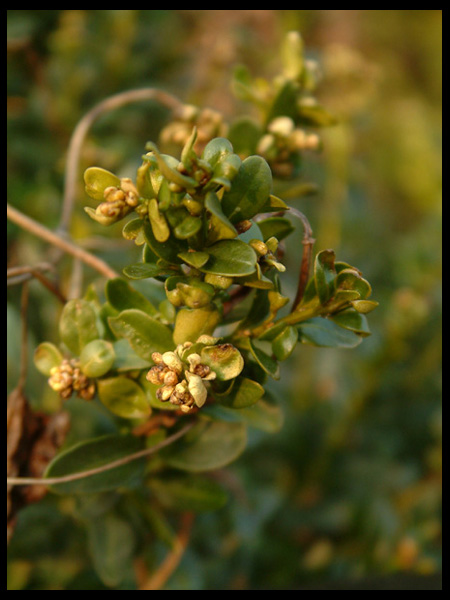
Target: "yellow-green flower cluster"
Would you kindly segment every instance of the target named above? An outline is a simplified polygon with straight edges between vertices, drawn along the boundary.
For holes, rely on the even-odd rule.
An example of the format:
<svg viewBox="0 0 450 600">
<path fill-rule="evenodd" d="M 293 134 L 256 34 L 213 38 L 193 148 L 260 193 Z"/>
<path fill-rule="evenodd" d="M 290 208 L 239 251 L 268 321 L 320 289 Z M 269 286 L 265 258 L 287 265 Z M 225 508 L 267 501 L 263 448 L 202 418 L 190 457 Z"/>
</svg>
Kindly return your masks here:
<svg viewBox="0 0 450 600">
<path fill-rule="evenodd" d="M 315 151 L 319 150 L 320 146 L 320 137 L 315 133 L 310 133 L 300 128 L 295 127 L 294 121 L 289 117 L 285 116 L 281 116 L 274 119 L 268 124 L 267 133 L 261 137 L 258 145 L 257 152 L 269 162 L 276 175 L 281 176 L 290 176 L 293 170 L 292 155 L 306 150 Z"/>
<path fill-rule="evenodd" d="M 86 400 L 90 400 L 94 397 L 96 390 L 95 383 L 82 372 L 79 365 L 79 361 L 75 359 L 64 359 L 59 366 L 55 366 L 50 369 L 50 376 L 48 380 L 49 385 L 54 391 L 58 392 L 61 398 L 68 399 L 72 394 L 76 392 L 77 396 Z"/>
<path fill-rule="evenodd" d="M 163 128 L 160 135 L 160 142 L 165 151 L 170 151 L 176 148 L 181 149 L 186 143 L 191 136 L 193 127 L 197 128 L 197 136 L 194 149 L 200 155 L 204 148 L 209 141 L 216 137 L 223 137 L 226 133 L 227 128 L 224 122 L 222 114 L 210 108 L 206 108 L 201 110 L 192 105 L 185 105 L 179 112 L 175 119 Z"/>
<path fill-rule="evenodd" d="M 139 194 L 137 189 L 133 182 L 128 178 L 122 178 L 120 181 L 120 187 L 116 186 L 109 186 L 103 191 L 104 201 L 97 206 L 96 213 L 97 215 L 112 219 L 115 221 L 121 219 L 137 206 L 139 201 Z"/>
<path fill-rule="evenodd" d="M 195 407 L 201 408 L 206 401 L 208 395 L 207 382 L 216 379 L 216 374 L 208 365 L 202 364 L 201 356 L 194 352 L 187 356 L 186 362 L 181 360 L 181 354 L 192 346 L 192 341 L 181 344 L 173 351 L 169 351 L 162 354 L 154 352 L 151 359 L 156 363 L 148 372 L 146 378 L 152 383 L 160 386 L 155 394 L 161 402 L 169 402 L 180 407 L 181 411 L 188 413 Z"/>
</svg>

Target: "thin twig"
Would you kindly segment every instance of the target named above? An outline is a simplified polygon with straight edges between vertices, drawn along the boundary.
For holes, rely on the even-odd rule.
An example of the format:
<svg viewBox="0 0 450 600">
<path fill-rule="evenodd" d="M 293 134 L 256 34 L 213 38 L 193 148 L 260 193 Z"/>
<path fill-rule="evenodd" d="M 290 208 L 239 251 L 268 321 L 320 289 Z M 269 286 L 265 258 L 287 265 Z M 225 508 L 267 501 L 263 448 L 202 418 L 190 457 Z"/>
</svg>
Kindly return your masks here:
<svg viewBox="0 0 450 600">
<path fill-rule="evenodd" d="M 70 482 L 86 478 L 112 469 L 134 461 L 141 458 L 148 456 L 171 444 L 183 436 L 194 426 L 193 422 L 187 425 L 183 428 L 156 445 L 121 458 L 101 466 L 84 471 L 64 476 L 51 478 L 29 478 L 23 477 L 13 478 L 7 478 L 7 485 L 19 486 L 30 485 L 53 485 Z"/>
<path fill-rule="evenodd" d="M 86 113 L 78 123 L 72 135 L 69 145 L 66 161 L 66 170 L 63 203 L 58 231 L 66 231 L 69 225 L 73 209 L 77 189 L 79 160 L 82 146 L 89 130 L 98 117 L 107 112 L 137 101 L 154 100 L 174 111 L 180 110 L 184 104 L 174 96 L 157 88 L 141 88 L 118 93 L 103 100 Z"/>
<path fill-rule="evenodd" d="M 28 334 L 27 317 L 29 294 L 28 282 L 25 282 L 22 287 L 21 300 L 21 308 L 20 312 L 21 320 L 21 338 L 20 361 L 20 370 L 19 379 L 17 385 L 17 389 L 20 395 L 22 393 L 25 385 L 28 362 Z"/>
<path fill-rule="evenodd" d="M 181 518 L 181 525 L 180 530 L 175 540 L 173 549 L 169 553 L 156 571 L 147 579 L 139 585 L 139 590 L 161 590 L 178 566 L 188 544 L 192 527 L 194 516 L 192 512 L 185 512 Z"/>
<path fill-rule="evenodd" d="M 79 259 L 103 275 L 108 278 L 114 278 L 119 276 L 107 263 L 71 242 L 58 235 L 19 211 L 7 203 L 7 216 L 11 221 L 32 234 L 46 241 L 67 253 Z"/>
<path fill-rule="evenodd" d="M 294 311 L 301 301 L 308 281 L 311 267 L 313 246 L 316 240 L 312 236 L 312 229 L 308 220 L 305 215 L 296 209 L 291 207 L 289 213 L 296 216 L 302 221 L 304 232 L 302 241 L 303 247 L 302 261 L 301 261 L 297 291 L 292 307 L 291 312 Z"/>
</svg>

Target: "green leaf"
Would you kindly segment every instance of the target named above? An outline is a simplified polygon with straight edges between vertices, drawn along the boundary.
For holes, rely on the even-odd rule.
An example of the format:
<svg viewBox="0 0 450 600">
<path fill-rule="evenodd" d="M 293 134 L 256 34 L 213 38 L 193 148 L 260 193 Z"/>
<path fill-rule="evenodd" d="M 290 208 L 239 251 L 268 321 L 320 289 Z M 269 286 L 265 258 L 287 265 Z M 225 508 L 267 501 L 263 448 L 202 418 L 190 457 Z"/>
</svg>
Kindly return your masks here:
<svg viewBox="0 0 450 600">
<path fill-rule="evenodd" d="M 287 359 L 292 353 L 298 340 L 298 333 L 297 329 L 291 326 L 288 326 L 282 331 L 278 334 L 272 342 L 272 349 L 274 354 L 277 359 L 281 361 Z"/>
<path fill-rule="evenodd" d="M 104 201 L 104 190 L 108 187 L 120 187 L 120 179 L 112 173 L 104 169 L 97 167 L 89 167 L 84 173 L 85 190 L 89 196 L 95 200 L 100 201 Z"/>
<path fill-rule="evenodd" d="M 187 250 L 187 243 L 183 240 L 179 240 L 171 236 L 164 242 L 159 242 L 155 237 L 153 233 L 152 228 L 149 223 L 144 223 L 144 233 L 146 242 L 152 251 L 160 258 L 169 263 L 176 264 L 180 264 L 182 261 L 178 255 Z"/>
<path fill-rule="evenodd" d="M 157 242 L 162 243 L 166 242 L 170 235 L 170 229 L 164 216 L 159 210 L 158 203 L 157 199 L 151 199 L 148 204 L 148 214 L 153 234 Z"/>
<path fill-rule="evenodd" d="M 375 301 L 363 300 L 352 300 L 351 303 L 354 309 L 355 308 L 359 313 L 364 314 L 366 314 L 370 312 L 376 308 L 379 304 L 379 303 Z"/>
<path fill-rule="evenodd" d="M 173 349 L 174 344 L 171 329 L 142 311 L 135 309 L 123 310 L 117 317 L 110 317 L 108 321 L 110 328 L 117 337 L 126 338 L 137 355 L 146 360 L 151 360 L 151 355 L 154 351 L 162 353 Z"/>
<path fill-rule="evenodd" d="M 197 234 L 202 227 L 202 220 L 198 217 L 187 215 L 174 229 L 174 235 L 179 239 L 185 240 Z"/>
<path fill-rule="evenodd" d="M 244 366 L 244 361 L 242 356 L 238 350 L 232 345 L 228 343 L 211 346 L 207 346 L 202 349 L 201 353 L 202 363 L 210 367 L 217 375 L 217 379 L 220 381 L 226 381 L 237 377 L 241 372 Z"/>
<path fill-rule="evenodd" d="M 125 224 L 122 230 L 122 235 L 125 239 L 130 240 L 134 240 L 136 245 L 141 245 L 145 243 L 145 238 L 143 232 L 143 222 L 141 218 L 132 219 Z"/>
<path fill-rule="evenodd" d="M 170 162 L 165 155 L 161 155 L 157 147 L 151 142 L 147 142 L 146 149 L 151 151 L 156 159 L 160 170 L 163 176 L 170 181 L 182 187 L 189 189 L 197 187 L 197 182 L 192 178 L 184 175 L 171 166 Z M 145 160 L 148 157 L 144 156 Z"/>
<path fill-rule="evenodd" d="M 173 276 L 166 279 L 165 284 L 166 296 L 173 305 L 178 307 L 184 305 L 190 308 L 200 308 L 209 305 L 215 293 L 214 287 L 197 278 L 189 278 L 178 276 Z"/>
<path fill-rule="evenodd" d="M 249 339 L 249 346 L 251 353 L 256 361 L 262 369 L 274 379 L 278 380 L 280 377 L 280 370 L 277 361 L 268 355 L 262 350 L 256 346 L 255 342 L 251 339 Z"/>
<path fill-rule="evenodd" d="M 240 277 L 250 275 L 254 272 L 256 268 L 257 256 L 253 249 L 247 244 L 238 239 L 231 240 L 222 240 L 208 247 L 209 260 L 199 268 L 202 272 L 231 277 Z"/>
<path fill-rule="evenodd" d="M 34 363 L 37 369 L 43 374 L 48 377 L 52 368 L 60 365 L 63 359 L 63 356 L 59 350 L 54 344 L 47 342 L 42 342 L 36 349 L 34 353 Z"/>
<path fill-rule="evenodd" d="M 137 174 L 136 183 L 140 196 L 146 199 L 157 198 L 163 180 L 163 176 L 160 172 L 156 158 L 152 155 L 147 155 L 142 165 L 137 170 Z"/>
<path fill-rule="evenodd" d="M 335 286 L 336 273 L 334 265 L 335 259 L 335 254 L 333 250 L 323 250 L 316 255 L 314 267 L 315 288 L 321 304 L 325 304 L 334 294 Z"/>
<path fill-rule="evenodd" d="M 273 102 L 267 118 L 267 123 L 280 116 L 289 117 L 296 122 L 298 121 L 298 113 L 296 103 L 299 90 L 298 83 L 288 79 L 280 88 Z"/>
<path fill-rule="evenodd" d="M 151 278 L 156 278 L 166 274 L 170 271 L 152 263 L 135 263 L 127 266 L 123 268 L 123 274 L 130 279 L 137 280 Z"/>
<path fill-rule="evenodd" d="M 224 421 L 230 423 L 243 423 L 250 427 L 270 433 L 277 433 L 281 429 L 284 419 L 282 409 L 267 397 L 261 399 L 256 403 L 248 407 L 237 409 L 217 404 L 205 406 L 202 410 L 202 414 L 207 415 L 217 422 Z"/>
<path fill-rule="evenodd" d="M 316 102 L 312 102 L 310 97 L 303 99 L 298 103 L 298 114 L 297 121 L 302 124 L 314 127 L 328 127 L 337 123 L 337 119 Z"/>
<path fill-rule="evenodd" d="M 341 327 L 348 330 L 353 331 L 361 336 L 365 337 L 370 335 L 370 331 L 367 320 L 364 314 L 361 314 L 353 308 L 349 308 L 335 314 L 330 317 L 332 321 Z"/>
<path fill-rule="evenodd" d="M 113 308 L 120 312 L 127 309 L 136 308 L 152 316 L 156 315 L 158 312 L 151 302 L 142 294 L 136 290 L 127 282 L 123 279 L 119 278 L 109 279 L 105 287 L 105 294 L 108 301 Z M 143 268 L 154 266 L 141 263 Z"/>
<path fill-rule="evenodd" d="M 222 200 L 222 208 L 224 213 L 229 219 L 233 223 L 247 219 L 249 219 L 258 214 L 269 198 L 272 186 L 272 175 L 270 167 L 262 157 L 258 156 L 250 156 L 243 161 L 238 173 L 233 180 L 230 191 L 225 191 Z"/>
<path fill-rule="evenodd" d="M 149 487 L 151 491 L 161 504 L 166 508 L 172 510 L 203 512 L 211 511 L 220 509 L 228 501 L 228 496 L 220 485 L 213 480 L 196 474 L 186 474 L 180 473 L 175 475 L 170 475 L 163 478 L 152 478 L 149 482 Z"/>
<path fill-rule="evenodd" d="M 93 378 L 101 377 L 109 371 L 114 363 L 115 359 L 115 354 L 113 345 L 111 343 L 104 340 L 98 339 L 87 344 L 82 350 L 80 354 L 80 365 L 81 369 L 86 376 Z"/>
<path fill-rule="evenodd" d="M 61 340 L 75 356 L 79 356 L 82 349 L 89 342 L 99 338 L 100 336 L 96 323 L 96 316 L 95 311 L 90 302 L 83 300 L 78 300 L 74 299 L 69 301 L 64 307 L 59 324 L 59 331 Z"/>
<path fill-rule="evenodd" d="M 136 540 L 133 528 L 121 517 L 111 511 L 96 519 L 89 519 L 87 523 L 88 531 L 88 545 L 95 570 L 104 584 L 112 588 L 116 588 L 132 569 L 132 563 Z"/>
<path fill-rule="evenodd" d="M 233 146 L 235 152 L 242 156 L 248 156 L 256 154 L 257 146 L 259 141 L 263 134 L 261 126 L 251 118 L 245 116 L 236 119 L 231 125 L 228 134 L 228 136 Z"/>
<path fill-rule="evenodd" d="M 320 317 L 316 317 L 306 321 L 299 326 L 299 339 L 302 343 L 316 346 L 329 347 L 333 347 L 352 348 L 356 346 L 361 342 L 362 338 L 358 335 L 351 331 L 344 329 L 332 321 L 328 319 Z"/>
<path fill-rule="evenodd" d="M 262 233 L 264 241 L 272 237 L 276 237 L 280 241 L 285 238 L 292 233 L 295 229 L 289 219 L 282 217 L 270 217 L 258 222 L 258 225 Z"/>
<path fill-rule="evenodd" d="M 304 65 L 303 55 L 304 47 L 303 41 L 300 34 L 296 31 L 288 32 L 283 41 L 281 47 L 281 56 L 283 67 L 283 73 L 287 79 L 298 80 L 301 76 L 303 71 Z"/>
<path fill-rule="evenodd" d="M 208 143 L 203 151 L 202 158 L 205 162 L 209 164 L 212 169 L 212 183 L 222 181 L 228 189 L 231 180 L 235 177 L 239 170 L 241 164 L 241 160 L 239 156 L 233 152 L 233 147 L 229 140 L 222 138 L 215 138 Z"/>
<path fill-rule="evenodd" d="M 247 434 L 245 425 L 240 423 L 212 422 L 204 421 L 195 426 L 180 440 L 174 443 L 160 454 L 167 465 L 178 469 L 193 472 L 208 471 L 221 468 L 238 458 L 245 448 L 247 441 Z"/>
<path fill-rule="evenodd" d="M 153 365 L 153 361 L 143 359 L 136 354 L 126 339 L 121 339 L 113 343 L 115 355 L 115 361 L 112 367 L 118 371 L 118 372 L 134 370 L 148 369 Z"/>
<path fill-rule="evenodd" d="M 49 478 L 66 476 L 100 467 L 125 457 L 142 449 L 143 445 L 142 440 L 134 436 L 113 434 L 81 442 L 62 452 L 55 457 L 48 466 L 45 473 L 45 477 Z M 140 459 L 85 478 L 63 483 L 53 484 L 50 489 L 62 494 L 83 493 L 95 493 L 115 489 L 119 487 L 127 487 L 135 485 L 143 475 L 145 470 L 145 460 Z"/>
<path fill-rule="evenodd" d="M 264 213 L 274 212 L 278 212 L 282 210 L 288 210 L 289 207 L 283 200 L 271 194 L 266 202 L 261 208 L 259 212 Z"/>
<path fill-rule="evenodd" d="M 144 391 L 136 382 L 124 376 L 120 376 L 107 379 L 102 379 L 97 382 L 98 388 L 98 396 L 103 405 L 107 407 L 111 412 L 120 417 L 127 419 L 138 419 L 146 417 L 151 413 L 151 409 Z"/>
<path fill-rule="evenodd" d="M 360 295 L 360 299 L 364 300 L 369 297 L 372 291 L 371 287 L 368 281 L 361 276 L 360 272 L 353 268 L 344 268 L 338 272 L 336 280 L 336 286 L 338 290 L 350 290 L 357 291 Z"/>
<path fill-rule="evenodd" d="M 238 233 L 234 226 L 224 214 L 222 208 L 221 203 L 216 193 L 212 192 L 208 192 L 205 199 L 205 207 L 211 214 L 209 222 L 208 240 L 207 244 L 211 244 L 221 239 L 232 239 L 236 237 Z"/>
<path fill-rule="evenodd" d="M 264 394 L 264 388 L 257 382 L 245 377 L 238 377 L 235 381 L 229 394 L 220 397 L 220 402 L 221 404 L 230 408 L 237 409 L 245 408 L 251 406 L 260 400 Z"/>
<path fill-rule="evenodd" d="M 173 336 L 173 341 L 175 345 L 181 344 L 187 341 L 195 342 L 201 335 L 211 335 L 220 321 L 220 314 L 213 306 L 194 309 L 188 308 L 183 308 L 178 311 L 175 322 L 175 326 Z"/>
<path fill-rule="evenodd" d="M 197 269 L 199 269 L 208 262 L 209 258 L 209 254 L 205 252 L 183 252 L 178 255 L 181 260 L 187 264 Z"/>
</svg>

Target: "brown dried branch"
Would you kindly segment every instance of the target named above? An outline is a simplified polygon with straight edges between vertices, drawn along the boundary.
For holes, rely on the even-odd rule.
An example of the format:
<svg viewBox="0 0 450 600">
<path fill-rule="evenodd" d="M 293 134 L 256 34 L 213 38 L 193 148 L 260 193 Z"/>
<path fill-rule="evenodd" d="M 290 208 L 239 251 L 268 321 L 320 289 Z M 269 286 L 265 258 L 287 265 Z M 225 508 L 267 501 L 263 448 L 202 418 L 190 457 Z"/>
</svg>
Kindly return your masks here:
<svg viewBox="0 0 450 600">
<path fill-rule="evenodd" d="M 315 240 L 312 235 L 312 229 L 308 220 L 305 215 L 296 209 L 291 207 L 289 211 L 290 213 L 295 215 L 302 221 L 304 232 L 302 241 L 303 247 L 302 261 L 301 261 L 297 291 L 292 307 L 291 312 L 293 312 L 301 301 L 308 281 L 311 267 L 313 247 Z"/>
<path fill-rule="evenodd" d="M 103 275 L 108 278 L 114 278 L 119 276 L 107 263 L 78 246 L 72 242 L 58 235 L 19 211 L 7 203 L 7 217 L 14 223 L 30 233 L 44 240 L 71 255 L 79 259 Z"/>
<path fill-rule="evenodd" d="M 139 590 L 161 590 L 165 585 L 172 574 L 178 566 L 183 556 L 189 541 L 194 519 L 194 515 L 190 512 L 182 513 L 180 529 L 175 540 L 173 548 L 169 553 L 156 571 L 150 576 L 145 576 L 146 570 L 141 563 L 138 575 L 139 583 Z"/>
<path fill-rule="evenodd" d="M 141 458 L 149 456 L 157 452 L 161 449 L 173 443 L 177 440 L 182 437 L 193 427 L 194 423 L 192 422 L 183 428 L 158 444 L 153 446 L 121 458 L 101 466 L 84 471 L 64 476 L 51 478 L 11 477 L 7 477 L 7 484 L 14 486 L 26 486 L 30 485 L 35 486 L 47 486 L 70 482 L 82 479 L 113 469 Z"/>
</svg>

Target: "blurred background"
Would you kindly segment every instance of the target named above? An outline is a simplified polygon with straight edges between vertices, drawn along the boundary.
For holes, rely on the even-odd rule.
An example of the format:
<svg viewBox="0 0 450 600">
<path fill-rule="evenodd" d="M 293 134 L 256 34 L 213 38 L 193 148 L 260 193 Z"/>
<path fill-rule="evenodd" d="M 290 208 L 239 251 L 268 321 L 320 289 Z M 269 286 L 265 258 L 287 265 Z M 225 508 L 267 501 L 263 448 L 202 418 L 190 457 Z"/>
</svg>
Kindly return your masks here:
<svg viewBox="0 0 450 600">
<path fill-rule="evenodd" d="M 317 240 L 316 249 L 335 248 L 338 259 L 356 265 L 371 283 L 380 307 L 368 317 L 373 334 L 354 350 L 301 347 L 282 366 L 282 379 L 271 387 L 283 406 L 286 421 L 278 433 L 251 431 L 248 450 L 225 471 L 231 498 L 222 510 L 197 516 L 190 544 L 165 589 L 440 589 L 441 559 L 441 153 L 442 13 L 434 10 L 8 10 L 7 94 L 8 122 L 8 202 L 50 229 L 57 226 L 60 214 L 66 152 L 71 133 L 82 115 L 106 96 L 132 88 L 154 86 L 170 91 L 183 101 L 224 112 L 225 118 L 250 109 L 231 95 L 230 82 L 235 64 L 246 64 L 254 76 L 273 78 L 279 69 L 278 48 L 285 33 L 295 29 L 303 35 L 308 56 L 318 60 L 324 75 L 317 95 L 325 107 L 339 118 L 339 124 L 323 131 L 323 152 L 303 165 L 306 179 L 319 183 L 320 193 L 295 203 L 310 219 Z M 51 496 L 22 510 L 9 551 L 9 589 L 106 589 L 89 563 L 85 534 L 71 515 L 71 498 Z M 132 178 L 147 140 L 156 140 L 168 111 L 152 103 L 138 103 L 104 115 L 93 128 L 83 151 L 81 169 L 95 164 Z M 82 212 L 86 199 L 81 185 L 71 225 L 71 236 L 119 270 L 137 257 L 137 249 L 120 241 L 120 227 L 102 230 Z M 62 306 L 36 281 L 30 285 L 29 352 L 42 340 L 57 341 L 56 316 Z M 8 223 L 8 267 L 46 261 L 48 247 L 39 240 Z M 20 285 L 8 287 L 8 392 L 15 386 L 19 376 Z M 40 375 L 30 366 L 26 387 L 29 399 L 34 408 L 51 409 Z M 287 243 L 288 291 L 295 290 L 300 232 Z M 60 278 L 62 287 L 73 285 L 73 261 L 67 257 L 61 264 Z M 156 560 L 163 559 L 166 550 L 156 544 Z M 97 277 L 87 268 L 83 286 Z M 136 589 L 126 580 L 119 589 Z"/>
</svg>

